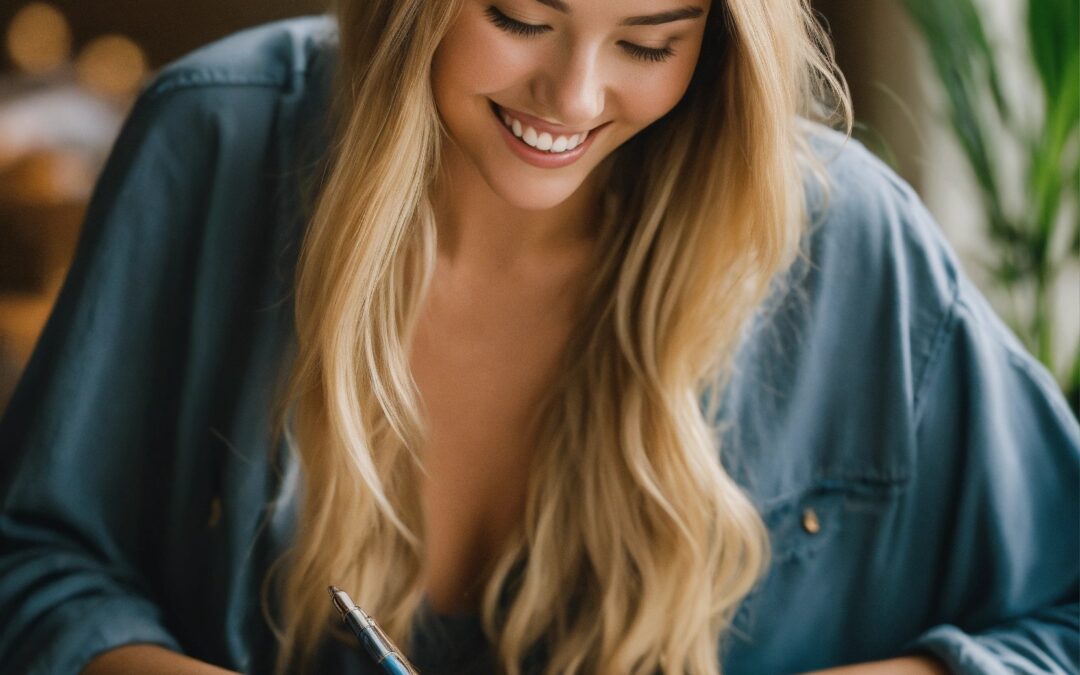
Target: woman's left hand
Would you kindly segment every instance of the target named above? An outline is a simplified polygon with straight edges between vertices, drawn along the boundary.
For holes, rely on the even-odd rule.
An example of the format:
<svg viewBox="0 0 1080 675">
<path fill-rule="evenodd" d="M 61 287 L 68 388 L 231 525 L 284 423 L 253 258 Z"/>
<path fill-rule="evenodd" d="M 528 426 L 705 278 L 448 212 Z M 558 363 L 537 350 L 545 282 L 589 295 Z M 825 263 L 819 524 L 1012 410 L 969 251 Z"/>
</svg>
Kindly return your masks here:
<svg viewBox="0 0 1080 675">
<path fill-rule="evenodd" d="M 857 664 L 853 665 L 816 671 L 808 675 L 949 675 L 949 670 L 943 663 L 934 657 L 919 655 L 868 663 Z"/>
</svg>

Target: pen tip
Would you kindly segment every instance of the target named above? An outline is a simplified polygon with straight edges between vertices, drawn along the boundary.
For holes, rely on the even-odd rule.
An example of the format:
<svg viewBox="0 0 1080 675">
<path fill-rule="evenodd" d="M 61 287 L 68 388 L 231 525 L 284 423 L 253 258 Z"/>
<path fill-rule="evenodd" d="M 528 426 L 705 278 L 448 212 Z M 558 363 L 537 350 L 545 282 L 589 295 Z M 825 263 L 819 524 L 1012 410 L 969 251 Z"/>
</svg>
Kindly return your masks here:
<svg viewBox="0 0 1080 675">
<path fill-rule="evenodd" d="M 328 589 L 333 604 L 343 618 L 348 612 L 352 610 L 355 605 L 346 593 L 335 586 L 330 586 Z"/>
</svg>

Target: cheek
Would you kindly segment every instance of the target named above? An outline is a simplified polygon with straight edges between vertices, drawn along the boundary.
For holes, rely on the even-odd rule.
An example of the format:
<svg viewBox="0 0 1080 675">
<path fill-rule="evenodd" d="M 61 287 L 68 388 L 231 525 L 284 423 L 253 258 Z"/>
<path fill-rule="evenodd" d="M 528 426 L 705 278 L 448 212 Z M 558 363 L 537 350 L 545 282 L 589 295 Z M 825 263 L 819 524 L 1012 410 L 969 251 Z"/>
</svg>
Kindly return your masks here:
<svg viewBox="0 0 1080 675">
<path fill-rule="evenodd" d="M 667 114 L 677 104 L 684 94 L 689 84 L 689 75 L 673 74 L 672 70 L 658 67 L 656 74 L 636 77 L 632 79 L 622 88 L 621 103 L 619 107 L 623 120 L 632 126 L 643 127 L 648 125 Z"/>
<path fill-rule="evenodd" d="M 690 83 L 700 50 L 700 44 L 695 44 L 678 53 L 674 58 L 676 62 L 669 64 L 648 64 L 637 68 L 633 77 L 627 77 L 620 90 L 619 109 L 624 120 L 632 126 L 641 127 L 647 126 L 670 112 L 683 97 Z"/>
<path fill-rule="evenodd" d="M 516 50 L 506 43 L 508 38 L 495 33 L 483 17 L 463 16 L 444 37 L 436 51 L 432 63 L 432 81 L 436 94 L 451 95 L 488 94 L 502 90 L 519 80 L 527 65 L 523 50 Z"/>
</svg>

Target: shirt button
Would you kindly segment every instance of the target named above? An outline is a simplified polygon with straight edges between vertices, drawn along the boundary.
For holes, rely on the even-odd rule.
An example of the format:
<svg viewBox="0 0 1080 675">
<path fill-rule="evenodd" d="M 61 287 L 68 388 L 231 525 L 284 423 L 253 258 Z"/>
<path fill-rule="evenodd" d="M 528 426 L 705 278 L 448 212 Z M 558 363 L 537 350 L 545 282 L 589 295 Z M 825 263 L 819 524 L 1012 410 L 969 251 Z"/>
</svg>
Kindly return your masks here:
<svg viewBox="0 0 1080 675">
<path fill-rule="evenodd" d="M 811 534 L 817 534 L 821 528 L 821 524 L 817 514 L 814 509 L 808 507 L 804 509 L 802 516 L 802 524 L 805 531 Z"/>
<path fill-rule="evenodd" d="M 210 503 L 210 513 L 207 522 L 207 527 L 212 529 L 216 527 L 220 521 L 222 516 L 222 504 L 220 498 L 214 497 Z"/>
</svg>

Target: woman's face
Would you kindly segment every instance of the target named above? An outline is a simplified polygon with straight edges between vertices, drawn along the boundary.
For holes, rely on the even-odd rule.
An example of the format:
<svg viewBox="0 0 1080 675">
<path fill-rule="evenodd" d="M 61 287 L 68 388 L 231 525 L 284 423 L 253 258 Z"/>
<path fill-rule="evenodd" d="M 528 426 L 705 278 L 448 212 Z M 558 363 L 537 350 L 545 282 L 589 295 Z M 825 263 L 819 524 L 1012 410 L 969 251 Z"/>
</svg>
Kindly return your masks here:
<svg viewBox="0 0 1080 675">
<path fill-rule="evenodd" d="M 685 93 L 700 52 L 710 0 L 463 0 L 462 10 L 437 49 L 432 66 L 432 87 L 439 112 L 457 147 L 499 197 L 518 208 L 536 210 L 554 207 L 572 195 L 603 159 L 624 142 L 671 110 Z"/>
</svg>

